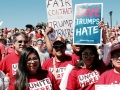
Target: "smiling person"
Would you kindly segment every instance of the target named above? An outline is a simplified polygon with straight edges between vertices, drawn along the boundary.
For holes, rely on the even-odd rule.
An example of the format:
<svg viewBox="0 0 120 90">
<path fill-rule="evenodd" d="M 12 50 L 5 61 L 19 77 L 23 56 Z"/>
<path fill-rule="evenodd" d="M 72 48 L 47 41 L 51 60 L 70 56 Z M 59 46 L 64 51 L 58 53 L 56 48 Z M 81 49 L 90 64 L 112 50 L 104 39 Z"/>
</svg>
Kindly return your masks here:
<svg viewBox="0 0 120 90">
<path fill-rule="evenodd" d="M 110 85 L 116 84 L 120 84 L 120 43 L 118 43 L 114 45 L 111 47 L 111 51 L 110 54 L 111 52 L 111 57 L 112 63 L 114 67 L 114 68 L 103 73 L 100 77 L 97 84 L 103 84 L 101 85 L 105 84 Z"/>
<path fill-rule="evenodd" d="M 103 72 L 107 70 L 107 68 L 105 64 L 104 64 L 102 60 L 99 60 L 99 55 L 98 55 L 96 47 L 91 45 L 92 46 L 88 45 L 84 45 L 79 54 L 80 55 L 80 59 L 78 65 L 70 72 L 67 83 L 67 87 L 65 87 L 69 90 L 94 90 L 95 83 L 97 82 L 100 76 Z"/>
<path fill-rule="evenodd" d="M 39 56 L 37 52 L 34 48 L 28 47 L 26 48 L 21 52 L 19 60 L 18 69 L 16 75 L 16 77 L 15 75 L 13 79 L 12 77 L 8 90 L 39 90 L 37 89 L 42 90 L 58 90 L 58 86 L 54 76 L 52 73 L 46 70 L 42 70 L 41 67 L 40 60 Z"/>
<path fill-rule="evenodd" d="M 14 52 L 10 54 L 5 57 L 4 58 L 0 63 L 0 70 L 4 72 L 6 75 L 8 72 L 8 75 L 11 79 L 13 76 L 14 74 L 15 76 L 18 67 L 19 57 L 20 54 L 23 49 L 27 47 L 28 39 L 27 35 L 25 33 L 21 32 L 18 32 L 14 34 L 13 37 L 13 45 L 15 49 L 15 51 Z"/>
<path fill-rule="evenodd" d="M 46 42 L 47 49 L 50 55 L 53 56 L 52 58 L 48 59 L 47 60 L 43 62 L 42 69 L 48 70 L 52 72 L 52 74 L 53 72 L 55 77 L 57 80 L 57 82 L 59 85 L 62 79 L 67 65 L 70 64 L 74 66 L 78 63 L 77 62 L 76 58 L 75 58 L 68 54 L 65 54 L 66 47 L 66 43 L 64 39 L 61 37 L 56 37 L 53 41 L 53 43 L 51 43 L 48 34 L 49 36 L 49 33 L 54 29 L 51 27 L 47 27 L 46 30 L 45 38 Z"/>
</svg>

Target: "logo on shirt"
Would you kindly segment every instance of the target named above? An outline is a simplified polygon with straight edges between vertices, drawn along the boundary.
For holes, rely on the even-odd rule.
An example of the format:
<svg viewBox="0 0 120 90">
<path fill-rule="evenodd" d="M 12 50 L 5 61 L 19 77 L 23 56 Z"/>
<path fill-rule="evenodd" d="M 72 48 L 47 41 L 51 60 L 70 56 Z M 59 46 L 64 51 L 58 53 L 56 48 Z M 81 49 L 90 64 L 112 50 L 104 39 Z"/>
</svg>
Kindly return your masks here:
<svg viewBox="0 0 120 90">
<path fill-rule="evenodd" d="M 62 79 L 63 78 L 64 72 L 66 69 L 66 67 L 59 67 L 61 68 L 56 68 L 57 78 L 58 79 Z M 49 68 L 49 72 L 50 70 L 54 75 L 54 68 Z"/>
<path fill-rule="evenodd" d="M 45 78 L 45 79 L 38 81 L 29 83 L 28 86 L 30 89 L 31 90 L 52 90 L 52 86 L 51 82 L 49 78 Z"/>
<path fill-rule="evenodd" d="M 94 70 L 94 72 L 88 73 L 83 75 L 79 75 L 78 77 L 80 86 L 82 88 L 86 86 L 97 82 L 99 78 L 100 77 L 98 72 L 96 71 L 98 70 Z"/>
<path fill-rule="evenodd" d="M 16 74 L 18 67 L 18 63 L 16 64 L 12 64 L 12 74 L 15 75 L 16 75 Z"/>
</svg>

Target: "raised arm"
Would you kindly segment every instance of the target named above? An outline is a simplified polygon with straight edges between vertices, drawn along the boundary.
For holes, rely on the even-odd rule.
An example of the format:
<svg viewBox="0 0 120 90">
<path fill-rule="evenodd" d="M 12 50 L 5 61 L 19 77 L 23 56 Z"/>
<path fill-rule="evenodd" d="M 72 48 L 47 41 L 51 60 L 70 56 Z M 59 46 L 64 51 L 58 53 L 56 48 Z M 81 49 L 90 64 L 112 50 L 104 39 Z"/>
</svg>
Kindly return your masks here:
<svg viewBox="0 0 120 90">
<path fill-rule="evenodd" d="M 52 27 L 48 27 L 48 23 L 47 26 L 45 34 L 45 37 L 46 45 L 48 52 L 51 56 L 54 56 L 52 44 L 50 39 L 49 36 L 50 33 L 53 32 L 53 28 Z"/>
<path fill-rule="evenodd" d="M 102 21 L 99 22 L 99 26 L 97 27 L 102 28 L 102 36 L 103 42 L 104 44 L 108 43 L 107 37 L 105 31 L 104 33 L 104 28 L 105 26 L 103 18 L 102 17 Z"/>
<path fill-rule="evenodd" d="M 103 62 L 104 62 L 106 66 L 108 66 L 110 62 L 110 57 L 111 59 L 110 55 L 111 45 L 108 41 L 106 35 L 104 31 L 105 23 L 104 25 L 103 17 L 101 22 L 100 20 L 99 26 L 97 27 L 102 28 L 102 35 L 103 41 L 104 45 L 103 43 L 104 47 L 104 51 Z"/>
</svg>

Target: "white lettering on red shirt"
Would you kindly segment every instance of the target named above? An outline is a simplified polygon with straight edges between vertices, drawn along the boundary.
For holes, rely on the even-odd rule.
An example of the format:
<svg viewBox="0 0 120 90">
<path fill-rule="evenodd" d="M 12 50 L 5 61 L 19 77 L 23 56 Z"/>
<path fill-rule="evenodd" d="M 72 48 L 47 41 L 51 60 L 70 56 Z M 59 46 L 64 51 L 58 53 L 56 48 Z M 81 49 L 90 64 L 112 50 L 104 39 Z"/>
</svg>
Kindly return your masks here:
<svg viewBox="0 0 120 90">
<path fill-rule="evenodd" d="M 52 90 L 52 86 L 51 82 L 49 78 L 45 78 L 45 79 L 40 80 L 36 82 L 32 82 L 28 84 L 28 86 L 30 89 L 31 90 Z"/>
<path fill-rule="evenodd" d="M 78 77 L 80 86 L 82 88 L 90 84 L 96 83 L 98 81 L 99 77 L 100 77 L 98 72 L 96 71 L 98 70 L 94 70 L 94 72 L 88 73 L 83 75 L 79 75 Z"/>
</svg>

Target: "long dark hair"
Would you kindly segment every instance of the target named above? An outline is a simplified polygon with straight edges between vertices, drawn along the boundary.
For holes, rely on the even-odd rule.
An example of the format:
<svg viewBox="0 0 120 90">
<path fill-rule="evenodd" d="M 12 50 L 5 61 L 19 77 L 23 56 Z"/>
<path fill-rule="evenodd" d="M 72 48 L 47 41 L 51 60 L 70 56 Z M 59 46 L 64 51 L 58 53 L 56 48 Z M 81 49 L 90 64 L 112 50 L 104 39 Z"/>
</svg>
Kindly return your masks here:
<svg viewBox="0 0 120 90">
<path fill-rule="evenodd" d="M 80 67 L 84 65 L 83 59 L 82 58 L 82 54 L 84 50 L 88 48 L 92 50 L 94 55 L 95 55 L 94 60 L 92 64 L 92 67 L 99 67 L 99 63 L 98 60 L 99 62 L 99 57 L 96 46 L 92 45 L 84 45 L 82 49 L 81 51 L 80 49 L 79 55 L 80 57 L 77 67 Z"/>
<path fill-rule="evenodd" d="M 39 60 L 40 63 L 40 59 L 39 56 L 37 52 L 34 48 L 28 47 L 24 49 L 21 53 L 19 59 L 18 67 L 16 75 L 15 84 L 15 90 L 24 90 L 28 88 L 28 72 L 26 68 L 27 59 L 30 54 L 34 53 L 36 56 L 37 54 L 37 56 Z M 37 70 L 39 73 L 41 70 L 41 64 L 39 64 L 39 66 Z"/>
</svg>

